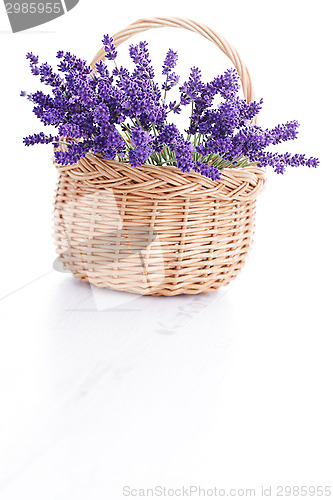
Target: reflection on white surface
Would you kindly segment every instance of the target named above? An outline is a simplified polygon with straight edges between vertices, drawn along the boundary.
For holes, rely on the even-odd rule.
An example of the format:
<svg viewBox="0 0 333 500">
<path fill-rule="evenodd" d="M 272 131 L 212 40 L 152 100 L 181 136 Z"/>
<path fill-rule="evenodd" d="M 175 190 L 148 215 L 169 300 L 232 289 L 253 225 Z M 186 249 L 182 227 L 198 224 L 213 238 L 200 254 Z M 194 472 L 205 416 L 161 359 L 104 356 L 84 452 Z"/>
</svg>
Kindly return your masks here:
<svg viewBox="0 0 333 500">
<path fill-rule="evenodd" d="M 257 269 L 262 266 L 262 255 L 253 253 L 249 263 L 226 295 L 222 291 L 196 296 L 160 297 L 141 296 L 132 301 L 97 311 L 90 285 L 65 274 L 52 272 L 0 301 L 0 309 L 3 326 L 0 338 L 0 500 L 93 500 L 122 499 L 122 486 L 147 487 L 160 484 L 172 487 L 183 484 L 260 489 L 263 484 L 329 484 L 333 468 L 331 458 L 333 409 L 331 400 L 332 360 L 332 343 L 329 296 L 309 296 L 307 287 L 301 287 L 294 281 L 276 297 L 272 284 L 284 280 L 278 265 L 258 278 Z"/>
<path fill-rule="evenodd" d="M 125 481 L 124 472 L 137 480 L 147 464 L 154 470 L 157 447 L 165 450 L 166 463 L 177 455 L 176 442 L 183 447 L 189 445 L 214 401 L 219 386 L 227 370 L 232 340 L 226 327 L 230 321 L 228 307 L 220 317 L 218 325 L 209 324 L 209 309 L 223 306 L 225 291 L 189 296 L 162 297 L 138 296 L 125 300 L 120 292 L 104 291 L 107 308 L 102 307 L 102 296 L 97 309 L 96 298 L 91 286 L 66 274 L 53 273 L 22 290 L 6 304 L 7 330 L 9 337 L 6 356 L 2 350 L 2 368 L 7 375 L 13 358 L 18 369 L 13 371 L 10 390 L 2 382 L 1 389 L 7 410 L 0 415 L 0 425 L 8 430 L 2 437 L 0 460 L 0 487 L 5 493 L 21 481 L 30 481 L 32 470 L 43 468 L 49 459 L 62 460 L 62 441 L 69 439 L 72 457 L 82 455 L 82 443 L 89 447 L 92 461 L 97 442 L 107 458 L 104 466 L 91 474 L 104 474 L 113 469 L 116 473 L 107 493 L 117 495 L 120 480 Z M 18 300 L 23 304 L 19 316 L 16 311 Z M 133 450 L 129 457 L 128 446 L 135 446 Z M 92 498 L 81 491 L 81 498 Z M 18 342 L 23 349 L 17 352 Z"/>
</svg>

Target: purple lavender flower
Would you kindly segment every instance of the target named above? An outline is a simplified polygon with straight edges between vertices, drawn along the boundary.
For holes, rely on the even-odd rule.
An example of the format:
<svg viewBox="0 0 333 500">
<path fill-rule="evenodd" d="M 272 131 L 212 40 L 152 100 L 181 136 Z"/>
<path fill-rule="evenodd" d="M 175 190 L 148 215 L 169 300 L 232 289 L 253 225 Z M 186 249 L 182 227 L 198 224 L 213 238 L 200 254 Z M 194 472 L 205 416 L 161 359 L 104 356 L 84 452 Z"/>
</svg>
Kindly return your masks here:
<svg viewBox="0 0 333 500">
<path fill-rule="evenodd" d="M 61 124 L 58 129 L 61 136 L 68 138 L 76 139 L 80 139 L 84 133 L 83 132 L 81 128 L 76 124 L 70 123 L 66 123 L 68 124 Z"/>
<path fill-rule="evenodd" d="M 272 129 L 269 133 L 271 137 L 271 144 L 275 145 L 285 141 L 292 140 L 296 139 L 298 132 L 299 125 L 298 121 L 294 120 L 278 126 Z"/>
<path fill-rule="evenodd" d="M 152 152 L 152 148 L 146 145 L 147 146 L 139 146 L 134 149 L 130 149 L 128 153 L 129 161 L 131 166 L 134 167 L 140 166 L 144 164 L 145 162 L 149 157 Z"/>
<path fill-rule="evenodd" d="M 26 57 L 29 61 L 30 59 L 30 64 L 36 65 L 37 63 L 38 65 L 38 60 L 39 60 L 38 56 L 35 56 L 32 52 L 28 52 L 30 53 L 27 53 Z"/>
<path fill-rule="evenodd" d="M 201 80 L 201 70 L 196 67 L 192 67 L 191 70 L 189 80 L 182 85 L 179 89 L 181 94 L 181 98 L 180 100 L 182 105 L 187 105 L 199 95 L 204 90 L 205 86 Z"/>
<path fill-rule="evenodd" d="M 105 158 L 110 159 L 115 159 L 117 156 L 122 157 L 126 151 L 125 142 L 115 126 L 116 125 L 106 125 L 101 128 L 101 135 L 97 136 L 93 144 L 93 149 L 92 147 L 94 153 L 101 153 Z"/>
<path fill-rule="evenodd" d="M 250 161 L 263 167 L 270 166 L 278 173 L 283 173 L 287 167 L 307 166 L 316 168 L 320 161 L 314 157 L 307 158 L 304 154 L 276 153 L 269 151 L 269 147 L 297 138 L 299 123 L 292 120 L 268 130 L 250 123 L 262 107 L 263 100 L 248 103 L 237 95 L 240 85 L 240 80 L 235 70 L 231 69 L 204 84 L 199 68 L 193 67 L 188 78 L 179 89 L 179 101 L 166 102 L 166 93 L 179 82 L 179 78 L 174 71 L 179 56 L 170 48 L 163 63 L 162 74 L 167 76 L 161 88 L 165 91 L 163 99 L 159 85 L 154 79 L 154 70 L 151 63 L 147 42 L 143 41 L 136 45 L 131 45 L 129 51 L 136 68 L 131 72 L 123 67 L 115 67 L 111 73 L 102 61 L 96 62 L 96 73 L 92 72 L 87 62 L 67 52 L 59 51 L 57 72 L 47 63 L 40 64 L 37 56 L 30 52 L 26 55 L 32 71 L 50 90 L 49 94 L 38 91 L 29 94 L 20 91 L 33 105 L 33 113 L 44 124 L 56 127 L 59 135 L 32 134 L 22 141 L 27 145 L 52 143 L 58 145 L 61 137 L 65 137 L 66 151 L 55 151 L 55 160 L 62 165 L 73 164 L 90 151 L 108 158 L 128 161 L 134 167 L 145 163 L 177 165 L 182 172 L 195 171 L 214 180 L 221 180 L 221 168 Z M 175 124 L 167 122 L 169 111 L 177 114 L 190 102 L 192 110 L 186 139 Z M 112 37 L 105 35 L 103 39 L 107 59 L 114 60 L 117 54 Z M 119 132 L 118 126 L 128 138 L 126 142 Z"/>
<path fill-rule="evenodd" d="M 221 180 L 222 176 L 221 171 L 217 170 L 219 169 L 215 167 L 214 166 L 207 163 L 199 160 L 200 161 L 197 161 L 195 165 L 194 170 L 202 175 L 207 177 L 213 180 Z"/>
<path fill-rule="evenodd" d="M 169 110 L 174 112 L 175 114 L 179 114 L 181 111 L 181 105 L 175 101 L 169 103 Z"/>
<path fill-rule="evenodd" d="M 108 149 L 113 148 L 119 156 L 125 154 L 126 149 L 125 146 L 125 142 L 123 138 L 115 126 L 116 125 L 110 125 L 109 129 L 108 130 L 107 141 L 107 145 Z"/>
<path fill-rule="evenodd" d="M 141 127 L 137 126 L 131 128 L 131 144 L 135 147 L 129 150 L 129 161 L 132 167 L 136 167 L 141 165 L 148 159 L 150 155 L 153 151 L 151 143 L 152 143 L 152 139 L 148 133 L 144 131 Z"/>
<path fill-rule="evenodd" d="M 151 80 L 154 78 L 154 70 L 151 65 L 151 61 L 148 49 L 148 42 L 144 41 L 140 41 L 138 45 L 130 45 L 129 49 L 129 53 L 131 58 L 137 67 L 133 73 L 133 77 L 138 77 L 139 79 L 143 79 L 147 78 Z"/>
<path fill-rule="evenodd" d="M 184 138 L 181 134 L 178 138 L 174 147 L 174 152 L 175 150 L 177 165 L 179 169 L 183 172 L 189 172 L 194 167 L 193 152 L 193 147 L 192 143 L 184 139 Z"/>
<path fill-rule="evenodd" d="M 151 139 L 148 133 L 141 128 L 140 126 L 135 126 L 137 127 L 132 127 L 131 132 L 131 143 L 135 146 L 144 145 L 148 144 L 151 140 Z"/>
<path fill-rule="evenodd" d="M 173 73 L 168 74 L 166 80 L 162 85 L 162 89 L 166 91 L 168 91 L 176 85 L 179 81 L 179 76 L 172 72 Z"/>
<path fill-rule="evenodd" d="M 38 134 L 29 135 L 23 139 L 23 143 L 27 146 L 29 146 L 37 144 L 48 144 L 59 140 L 59 136 L 47 135 L 49 136 L 46 135 L 42 132 Z"/>
<path fill-rule="evenodd" d="M 95 68 L 96 66 L 96 70 L 99 76 L 106 78 L 110 78 L 110 74 L 106 64 L 101 60 L 97 62 L 96 61 Z"/>
<path fill-rule="evenodd" d="M 307 166 L 311 168 L 317 168 L 319 164 L 319 159 L 311 157 L 307 159 L 304 154 L 299 154 L 291 155 L 290 153 L 286 153 L 282 154 L 262 151 L 257 158 L 258 162 L 258 166 L 265 167 L 269 166 L 273 167 L 274 171 L 278 173 L 284 173 L 287 166 L 296 167 L 303 166 Z"/>
<path fill-rule="evenodd" d="M 104 35 L 102 42 L 104 46 L 105 54 L 106 59 L 113 60 L 117 57 L 117 51 L 115 46 L 113 42 L 113 38 L 108 35 Z"/>
<path fill-rule="evenodd" d="M 110 112 L 108 107 L 103 103 L 97 105 L 93 112 L 93 114 L 94 122 L 100 124 L 108 124 L 110 120 Z"/>
<path fill-rule="evenodd" d="M 58 65 L 58 70 L 65 73 L 73 73 L 79 75 L 86 75 L 90 74 L 91 70 L 87 63 L 87 61 L 83 60 L 68 52 L 64 53 L 63 51 L 58 51 L 57 57 L 61 60 Z"/>
<path fill-rule="evenodd" d="M 30 65 L 31 73 L 36 76 L 39 75 L 38 62 L 39 61 L 38 56 L 35 56 L 32 52 L 28 52 L 30 53 L 27 53 L 26 58 L 30 61 Z"/>
<path fill-rule="evenodd" d="M 238 91 L 240 87 L 240 81 L 238 73 L 235 69 L 228 69 L 224 74 L 214 78 L 212 82 L 211 81 L 209 85 L 215 96 L 218 92 L 223 98 L 228 99 L 234 97 Z"/>
<path fill-rule="evenodd" d="M 178 58 L 178 54 L 170 48 L 168 51 L 162 67 L 162 75 L 166 75 L 166 79 L 161 88 L 165 91 L 164 99 L 167 92 L 176 85 L 179 81 L 179 76 L 172 71 L 176 66 Z"/>
<path fill-rule="evenodd" d="M 165 145 L 173 149 L 177 141 L 181 136 L 180 132 L 175 124 L 171 123 L 172 124 L 166 124 L 164 128 L 160 133 L 156 139 L 160 144 Z"/>
<path fill-rule="evenodd" d="M 67 151 L 60 151 L 62 150 L 55 151 L 54 156 L 57 163 L 61 165 L 69 165 L 76 164 L 80 159 L 86 155 L 90 148 L 92 144 L 85 143 L 81 143 L 71 142 L 67 147 Z"/>
<path fill-rule="evenodd" d="M 120 66 L 119 68 L 117 67 L 113 69 L 113 75 L 116 76 L 120 77 L 120 80 L 125 79 L 130 77 L 130 73 L 128 69 L 123 67 L 124 66 Z"/>
<path fill-rule="evenodd" d="M 171 72 L 171 70 L 175 68 L 178 60 L 178 55 L 176 51 L 175 51 L 170 48 L 167 53 L 163 64 L 162 71 L 162 75 L 166 75 Z"/>
</svg>

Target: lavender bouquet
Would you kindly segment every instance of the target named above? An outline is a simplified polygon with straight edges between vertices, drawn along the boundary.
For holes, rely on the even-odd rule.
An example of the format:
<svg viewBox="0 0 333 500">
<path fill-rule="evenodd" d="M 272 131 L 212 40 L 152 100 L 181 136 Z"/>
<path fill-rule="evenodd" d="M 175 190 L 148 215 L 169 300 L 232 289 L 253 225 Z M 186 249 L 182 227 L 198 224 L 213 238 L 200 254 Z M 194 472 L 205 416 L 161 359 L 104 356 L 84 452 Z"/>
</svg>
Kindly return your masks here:
<svg viewBox="0 0 333 500">
<path fill-rule="evenodd" d="M 29 94 L 22 92 L 34 105 L 33 112 L 44 125 L 56 127 L 58 133 L 46 135 L 42 132 L 24 137 L 24 145 L 53 143 L 56 148 L 62 143 L 67 147 L 55 151 L 55 161 L 61 165 L 74 164 L 89 152 L 100 155 L 107 159 L 114 159 L 135 167 L 142 165 L 176 166 L 183 172 L 197 172 L 214 180 L 221 179 L 224 168 L 240 168 L 247 165 L 270 166 L 278 173 L 283 173 L 287 166 L 300 166 L 317 167 L 320 160 L 300 154 L 281 154 L 266 150 L 270 146 L 296 138 L 299 125 L 298 121 L 290 121 L 271 129 L 263 129 L 252 122 L 262 107 L 263 100 L 248 103 L 237 95 L 240 88 L 240 78 L 234 68 L 206 83 L 202 81 L 200 68 L 191 68 L 189 79 L 180 85 L 180 78 L 175 72 L 178 56 L 174 50 L 168 49 L 162 69 L 164 81 L 160 86 L 155 80 L 155 72 L 151 64 L 147 41 L 129 47 L 130 56 L 135 66 L 132 72 L 116 63 L 117 52 L 112 37 L 105 35 L 102 41 L 105 48 L 106 58 L 114 63 L 112 71 L 101 60 L 96 65 L 96 72 L 83 60 L 67 52 L 59 51 L 57 72 L 47 63 L 39 64 L 38 56 L 31 53 L 27 54 L 32 73 L 52 89 L 50 95 L 39 91 Z M 178 114 L 188 105 L 191 110 L 188 128 L 182 133 L 172 121 L 172 114 Z M 169 91 L 178 85 L 179 97 L 175 102 L 168 99 Z"/>
</svg>

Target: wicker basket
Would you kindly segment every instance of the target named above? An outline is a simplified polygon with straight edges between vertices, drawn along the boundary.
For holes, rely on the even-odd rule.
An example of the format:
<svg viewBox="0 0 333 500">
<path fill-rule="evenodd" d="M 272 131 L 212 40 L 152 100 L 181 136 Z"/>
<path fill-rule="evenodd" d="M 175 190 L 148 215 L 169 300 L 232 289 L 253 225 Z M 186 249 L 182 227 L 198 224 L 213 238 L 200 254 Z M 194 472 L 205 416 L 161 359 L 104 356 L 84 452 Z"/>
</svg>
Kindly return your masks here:
<svg viewBox="0 0 333 500">
<path fill-rule="evenodd" d="M 223 181 L 213 181 L 196 173 L 181 173 L 177 167 L 161 167 L 144 165 L 136 168 L 89 153 L 76 164 L 64 167 L 57 165 L 59 176 L 55 205 L 55 236 L 59 259 L 74 275 L 97 286 L 141 294 L 160 295 L 194 294 L 213 291 L 227 284 L 236 277 L 243 265 L 251 244 L 254 230 L 255 201 L 265 182 L 265 171 L 257 167 L 247 167 L 223 170 Z M 135 34 L 151 28 L 168 26 L 184 28 L 199 33 L 216 44 L 233 62 L 240 76 L 245 96 L 249 103 L 253 98 L 251 80 L 247 69 L 236 52 L 226 41 L 204 25 L 192 21 L 173 18 L 152 18 L 137 21 L 113 37 L 116 47 Z M 103 48 L 95 57 L 91 65 L 104 58 Z"/>
</svg>

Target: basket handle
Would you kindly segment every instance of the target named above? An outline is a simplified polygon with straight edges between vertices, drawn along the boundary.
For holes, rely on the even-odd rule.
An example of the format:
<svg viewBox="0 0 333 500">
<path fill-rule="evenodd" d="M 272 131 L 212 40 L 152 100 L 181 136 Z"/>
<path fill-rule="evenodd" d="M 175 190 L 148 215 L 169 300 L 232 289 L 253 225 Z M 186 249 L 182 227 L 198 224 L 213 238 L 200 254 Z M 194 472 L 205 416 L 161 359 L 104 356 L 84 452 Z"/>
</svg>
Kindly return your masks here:
<svg viewBox="0 0 333 500">
<path fill-rule="evenodd" d="M 203 24 L 187 19 L 172 17 L 167 17 L 163 18 L 158 17 L 154 18 L 143 18 L 133 23 L 126 28 L 120 31 L 113 36 L 115 46 L 117 47 L 134 35 L 153 28 L 168 27 L 172 27 L 183 28 L 201 35 L 212 42 L 223 52 L 228 56 L 234 65 L 240 77 L 244 95 L 248 103 L 254 99 L 254 94 L 250 75 L 248 70 L 238 53 L 225 39 Z M 95 56 L 90 66 L 94 69 L 96 62 L 100 60 L 105 60 L 104 46 Z"/>
</svg>

